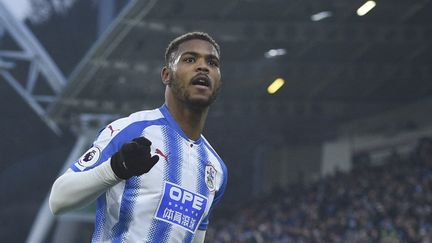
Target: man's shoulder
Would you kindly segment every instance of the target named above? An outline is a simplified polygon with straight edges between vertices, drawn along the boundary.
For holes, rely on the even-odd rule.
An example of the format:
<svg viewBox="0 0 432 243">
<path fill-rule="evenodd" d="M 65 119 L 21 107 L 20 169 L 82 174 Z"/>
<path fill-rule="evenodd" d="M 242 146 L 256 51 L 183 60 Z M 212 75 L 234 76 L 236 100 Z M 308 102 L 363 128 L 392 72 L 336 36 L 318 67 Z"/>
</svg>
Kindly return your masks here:
<svg viewBox="0 0 432 243">
<path fill-rule="evenodd" d="M 158 108 L 151 110 L 144 110 L 132 113 L 129 116 L 120 118 L 115 120 L 110 123 L 99 132 L 99 137 L 108 137 L 112 138 L 116 135 L 121 132 L 126 133 L 132 132 L 136 130 L 139 133 L 141 133 L 143 127 L 153 124 L 162 124 L 164 119 L 163 115 Z"/>
<path fill-rule="evenodd" d="M 211 145 L 208 141 L 203 135 L 202 137 L 204 145 L 210 152 L 218 162 L 220 166 L 220 170 L 221 169 L 224 171 L 226 171 L 226 166 L 224 161 L 223 160 L 216 151 Z"/>
<path fill-rule="evenodd" d="M 163 114 L 161 113 L 159 109 L 154 109 L 150 110 L 143 110 L 132 113 L 128 116 L 120 118 L 116 120 L 109 124 L 116 125 L 127 126 L 134 123 L 140 122 L 153 121 L 158 120 L 164 118 Z"/>
<path fill-rule="evenodd" d="M 135 112 L 126 117 L 129 121 L 129 122 L 134 123 L 132 122 L 147 121 L 157 120 L 163 118 L 165 118 L 160 110 L 161 109 L 154 109 L 150 110 L 143 110 Z"/>
</svg>

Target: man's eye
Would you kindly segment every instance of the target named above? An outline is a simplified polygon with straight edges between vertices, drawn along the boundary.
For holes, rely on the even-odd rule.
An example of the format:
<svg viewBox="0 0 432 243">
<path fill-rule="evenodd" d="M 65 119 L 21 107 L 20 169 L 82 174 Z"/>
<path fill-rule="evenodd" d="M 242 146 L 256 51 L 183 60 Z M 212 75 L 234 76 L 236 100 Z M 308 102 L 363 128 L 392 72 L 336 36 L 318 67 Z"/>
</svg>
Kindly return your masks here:
<svg viewBox="0 0 432 243">
<path fill-rule="evenodd" d="M 188 63 L 192 63 L 196 60 L 194 58 L 190 57 L 186 58 L 183 60 Z"/>
<path fill-rule="evenodd" d="M 209 59 L 208 64 L 212 66 L 219 67 L 219 63 L 216 61 L 210 60 Z"/>
</svg>

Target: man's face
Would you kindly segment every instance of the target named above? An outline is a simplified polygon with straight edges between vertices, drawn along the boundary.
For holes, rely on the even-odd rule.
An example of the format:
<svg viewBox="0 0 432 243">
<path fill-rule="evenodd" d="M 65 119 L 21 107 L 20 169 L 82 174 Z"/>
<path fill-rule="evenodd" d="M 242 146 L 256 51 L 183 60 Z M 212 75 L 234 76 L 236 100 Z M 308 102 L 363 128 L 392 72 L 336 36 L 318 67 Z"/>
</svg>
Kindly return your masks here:
<svg viewBox="0 0 432 243">
<path fill-rule="evenodd" d="M 203 40 L 196 39 L 183 42 L 175 53 L 168 69 L 169 74 L 168 81 L 168 85 L 175 99 L 197 108 L 203 108 L 209 106 L 216 98 L 220 88 L 221 83 L 220 78 L 221 78 L 220 69 L 220 62 L 218 53 L 212 44 Z"/>
</svg>

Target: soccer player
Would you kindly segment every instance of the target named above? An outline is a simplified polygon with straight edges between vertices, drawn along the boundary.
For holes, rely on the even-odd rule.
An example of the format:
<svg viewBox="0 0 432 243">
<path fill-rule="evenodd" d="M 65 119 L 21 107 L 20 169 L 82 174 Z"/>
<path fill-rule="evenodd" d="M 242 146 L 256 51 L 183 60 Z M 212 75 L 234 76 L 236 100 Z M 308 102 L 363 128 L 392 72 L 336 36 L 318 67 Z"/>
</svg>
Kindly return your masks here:
<svg viewBox="0 0 432 243">
<path fill-rule="evenodd" d="M 226 187 L 227 179 L 227 170 L 225 164 L 201 133 L 203 129 L 210 105 L 216 98 L 221 85 L 220 62 L 220 47 L 208 34 L 200 32 L 191 32 L 178 37 L 169 44 L 165 54 L 165 65 L 161 72 L 162 81 L 165 85 L 165 103 L 158 109 L 137 112 L 113 122 L 99 133 L 91 148 L 61 176 L 54 182 L 49 200 L 51 211 L 56 214 L 81 207 L 95 200 L 97 204 L 95 226 L 92 242 L 203 242 L 212 209 L 221 198 Z"/>
</svg>

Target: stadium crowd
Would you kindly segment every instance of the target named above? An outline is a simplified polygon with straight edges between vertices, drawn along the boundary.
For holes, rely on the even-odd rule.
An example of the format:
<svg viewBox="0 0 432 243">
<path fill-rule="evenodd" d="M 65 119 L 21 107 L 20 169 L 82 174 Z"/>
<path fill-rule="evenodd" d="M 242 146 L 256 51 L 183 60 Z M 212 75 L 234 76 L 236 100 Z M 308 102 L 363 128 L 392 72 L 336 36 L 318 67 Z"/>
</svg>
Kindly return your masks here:
<svg viewBox="0 0 432 243">
<path fill-rule="evenodd" d="M 310 184 L 297 184 L 283 190 L 279 189 L 266 198 L 261 199 L 240 208 L 237 213 L 223 219 L 213 220 L 207 233 L 206 242 L 224 243 L 229 242 L 272 242 L 276 243 L 303 242 L 410 242 L 428 243 L 432 241 L 432 140 L 428 138 L 420 139 L 418 147 L 409 159 L 403 159 L 395 154 L 380 165 L 359 166 L 348 173 L 340 172 Z"/>
</svg>

